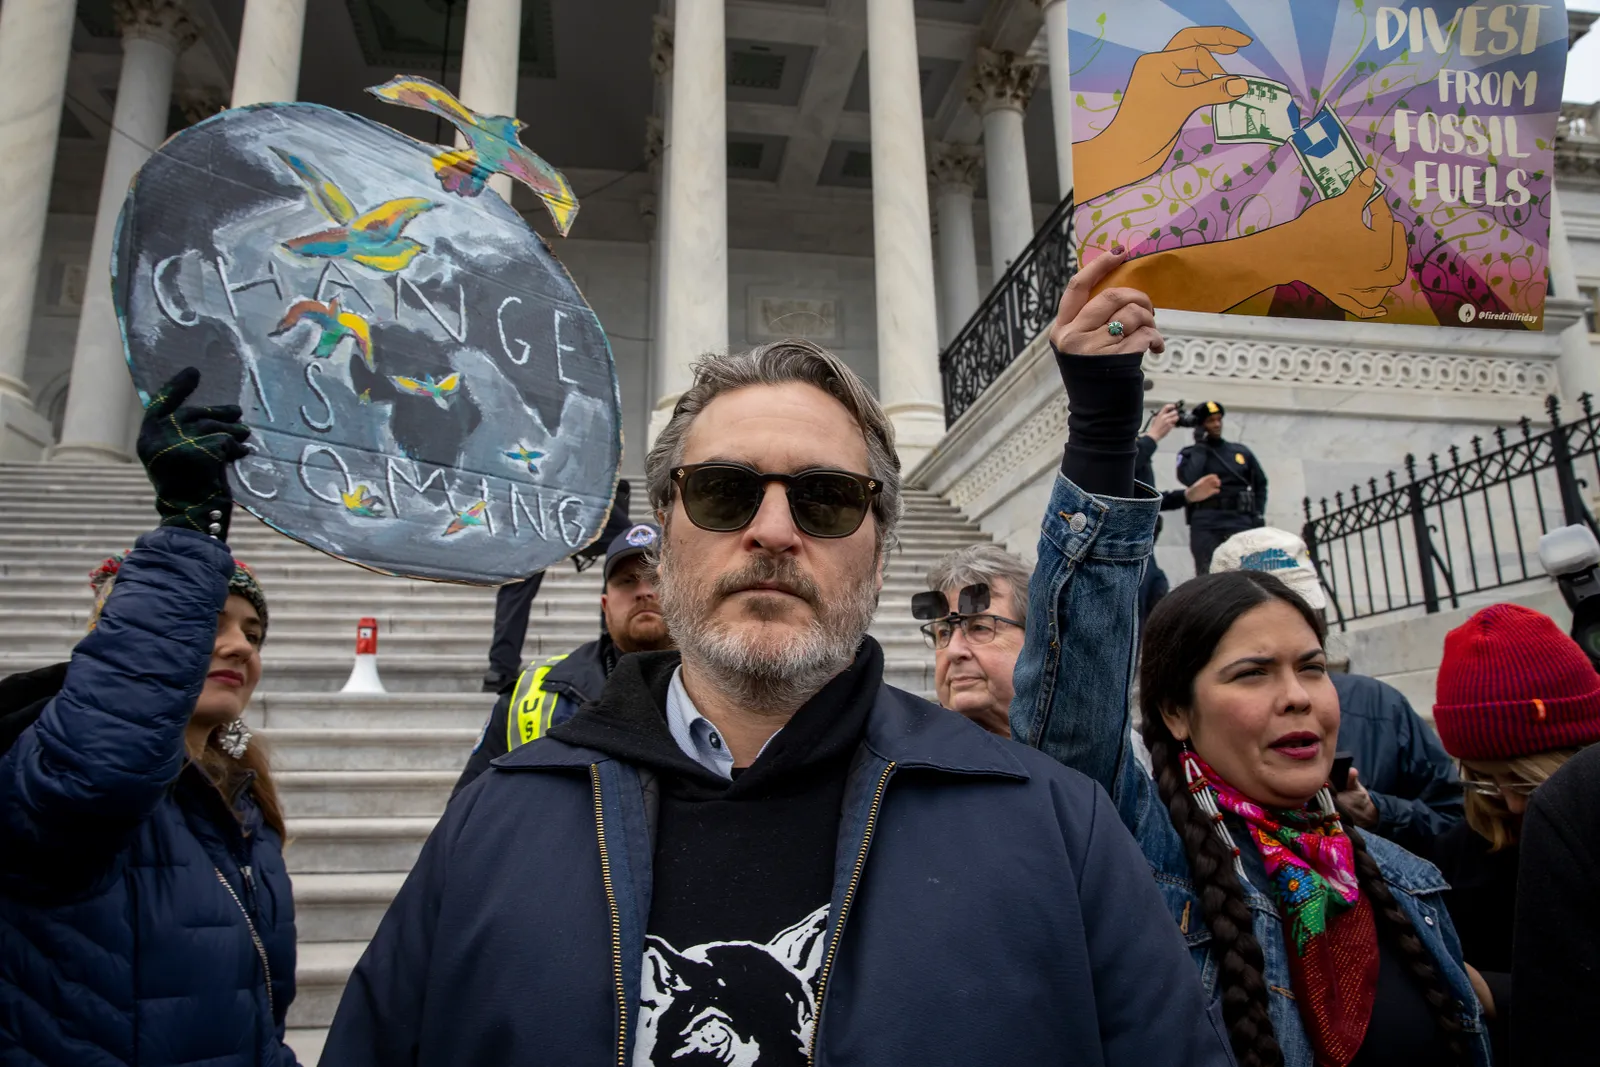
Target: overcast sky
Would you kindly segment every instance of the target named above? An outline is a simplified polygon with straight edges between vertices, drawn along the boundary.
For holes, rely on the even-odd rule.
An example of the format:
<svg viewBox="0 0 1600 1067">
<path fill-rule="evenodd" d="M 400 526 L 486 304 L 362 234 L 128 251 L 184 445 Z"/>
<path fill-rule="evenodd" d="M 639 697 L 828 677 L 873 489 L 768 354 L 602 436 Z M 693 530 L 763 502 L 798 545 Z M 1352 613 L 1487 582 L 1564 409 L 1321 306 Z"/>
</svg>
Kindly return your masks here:
<svg viewBox="0 0 1600 1067">
<path fill-rule="evenodd" d="M 1596 22 L 1596 28 L 1582 38 L 1569 54 L 1563 97 L 1564 101 L 1592 103 L 1600 99 L 1600 22 Z M 1600 11 L 1600 0 L 1569 0 L 1567 7 L 1573 10 Z"/>
</svg>

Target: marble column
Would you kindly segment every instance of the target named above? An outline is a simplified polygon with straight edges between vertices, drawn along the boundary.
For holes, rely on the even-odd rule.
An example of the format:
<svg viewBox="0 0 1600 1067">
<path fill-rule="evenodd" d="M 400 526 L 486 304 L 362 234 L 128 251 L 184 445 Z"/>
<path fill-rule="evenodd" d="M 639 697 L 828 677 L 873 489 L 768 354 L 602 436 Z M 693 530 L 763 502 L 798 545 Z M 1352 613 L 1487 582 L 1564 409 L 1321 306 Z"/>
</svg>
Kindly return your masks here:
<svg viewBox="0 0 1600 1067">
<path fill-rule="evenodd" d="M 661 115 L 647 118 L 646 152 L 653 181 L 655 211 L 651 255 L 650 323 L 647 371 L 644 383 L 650 415 L 647 419 L 645 447 L 652 442 L 664 418 L 654 415 L 656 399 L 662 394 L 658 387 L 668 388 L 659 369 L 665 361 L 665 327 L 668 317 L 666 276 L 669 229 L 668 207 L 670 184 L 666 139 L 671 115 L 671 103 L 673 43 L 671 19 L 658 14 L 654 20 L 653 37 L 650 63 L 659 93 Z"/>
<path fill-rule="evenodd" d="M 903 470 L 909 472 L 939 441 L 944 431 L 930 217 L 920 80 L 913 0 L 867 0 L 867 17 L 879 397 L 893 424 Z"/>
<path fill-rule="evenodd" d="M 519 75 L 522 0 L 469 0 L 462 43 L 462 57 L 458 97 L 469 108 L 484 114 L 516 116 Z M 488 183 L 509 205 L 512 195 L 512 179 L 506 175 L 494 175 Z M 457 147 L 466 147 L 466 138 L 457 132 Z"/>
<path fill-rule="evenodd" d="M 669 228 L 665 259 L 661 358 L 655 362 L 655 402 L 648 435 L 652 444 L 680 396 L 691 382 L 690 363 L 703 353 L 725 350 L 729 343 L 724 0 L 677 0 L 672 34 L 671 99 L 664 146 L 665 173 L 670 175 L 662 205 Z"/>
<path fill-rule="evenodd" d="M 88 284 L 79 322 L 61 441 L 52 452 L 52 459 L 70 462 L 94 462 L 129 458 L 126 446 L 131 434 L 130 413 L 138 409 L 107 281 L 118 217 L 131 182 L 150 152 L 164 140 L 172 98 L 173 73 L 178 54 L 196 39 L 196 31 L 185 15 L 182 0 L 114 0 L 113 7 L 122 35 L 123 57 L 89 260 Z"/>
<path fill-rule="evenodd" d="M 1041 6 L 1046 25 L 1046 49 L 1051 101 L 1059 195 L 1062 200 L 1072 189 L 1072 147 L 1073 143 L 1072 100 L 1068 51 L 1068 0 L 1034 0 Z"/>
<path fill-rule="evenodd" d="M 980 48 L 973 83 L 967 98 L 982 116 L 993 275 L 997 280 L 1034 237 L 1034 229 L 1023 125 L 1024 112 L 1036 81 L 1038 67 L 1015 54 Z"/>
<path fill-rule="evenodd" d="M 7 253 L 0 269 L 0 460 L 37 460 L 52 437 L 48 422 L 32 408 L 24 373 L 71 47 L 76 5 L 58 0 L 7 0 L 0 8 L 0 69 L 6 74 L 8 101 L 0 120 L 0 190 L 0 231 L 6 235 Z"/>
<path fill-rule="evenodd" d="M 940 143 L 932 146 L 930 176 L 934 190 L 937 228 L 937 259 L 939 270 L 941 345 L 947 345 L 960 331 L 977 307 L 980 299 L 974 232 L 973 201 L 981 160 L 976 146 Z"/>
<path fill-rule="evenodd" d="M 238 107 L 256 103 L 294 101 L 297 97 L 307 0 L 247 0 L 241 29 L 239 46 L 235 66 L 231 106 Z"/>
<path fill-rule="evenodd" d="M 1561 332 L 1558 371 L 1561 394 L 1569 419 L 1577 414 L 1577 398 L 1586 391 L 1600 401 L 1600 350 L 1591 344 L 1587 322 L 1581 315 L 1577 321 Z M 1553 296 L 1573 300 L 1581 299 L 1573 256 L 1560 198 L 1553 184 L 1551 194 L 1551 222 L 1549 240 L 1549 257 Z"/>
</svg>

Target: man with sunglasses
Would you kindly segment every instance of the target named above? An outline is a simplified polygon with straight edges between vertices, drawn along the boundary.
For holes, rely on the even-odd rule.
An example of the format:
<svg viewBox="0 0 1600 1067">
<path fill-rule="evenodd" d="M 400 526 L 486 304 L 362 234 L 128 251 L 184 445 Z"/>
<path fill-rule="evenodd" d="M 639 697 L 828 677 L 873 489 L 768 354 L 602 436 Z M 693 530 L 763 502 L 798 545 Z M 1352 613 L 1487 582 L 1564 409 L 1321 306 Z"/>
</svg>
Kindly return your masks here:
<svg viewBox="0 0 1600 1067">
<path fill-rule="evenodd" d="M 1012 674 L 1022 648 L 1027 606 L 1027 587 L 1032 569 L 1022 560 L 994 544 L 977 544 L 951 552 L 938 560 L 926 575 L 930 590 L 912 597 L 913 617 L 926 620 L 920 628 L 926 642 L 935 651 L 935 690 L 940 705 L 963 715 L 987 731 L 1010 738 L 1009 709 L 1013 693 Z"/>
<path fill-rule="evenodd" d="M 788 340 L 744 354 L 704 358 L 645 462 L 648 490 L 664 531 L 655 573 L 663 612 L 679 651 L 625 656 L 597 699 L 546 735 L 500 758 L 450 805 L 351 978 L 327 1040 L 324 1061 L 348 1066 L 513 1064 L 756 1065 L 1101 1063 L 1113 1067 L 1228 1064 L 1227 1048 L 1145 862 L 1103 792 L 1075 772 L 884 683 L 884 651 L 867 635 L 903 502 L 890 417 L 841 359 L 806 342 Z M 1118 551 L 1149 552 L 1155 502 L 1093 498 L 1063 476 L 1051 497 L 1088 536 L 1076 575 L 1055 590 L 1069 617 L 1093 618 L 1095 597 L 1127 603 L 1127 628 L 1078 627 L 1058 638 L 1082 666 L 1080 700 L 1125 700 L 1139 568 L 1109 567 L 1088 542 L 1108 531 Z M 1095 357 L 1070 357 L 1088 380 L 1064 468 L 1132 467 L 1134 427 L 1097 436 L 1079 414 L 1096 409 Z M 1132 311 L 1126 346 L 1154 343 Z"/>
</svg>

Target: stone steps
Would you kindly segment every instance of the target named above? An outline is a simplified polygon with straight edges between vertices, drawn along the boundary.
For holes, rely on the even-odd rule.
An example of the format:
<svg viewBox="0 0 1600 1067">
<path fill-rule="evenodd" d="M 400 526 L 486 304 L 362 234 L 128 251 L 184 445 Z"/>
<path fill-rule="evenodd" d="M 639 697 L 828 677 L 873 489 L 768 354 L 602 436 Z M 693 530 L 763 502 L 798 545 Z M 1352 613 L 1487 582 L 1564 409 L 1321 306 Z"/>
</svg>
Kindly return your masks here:
<svg viewBox="0 0 1600 1067">
<path fill-rule="evenodd" d="M 299 927 L 298 994 L 290 1013 L 288 1040 L 306 1066 L 315 1066 L 346 979 L 447 803 L 450 792 L 496 698 L 480 691 L 492 621 L 494 590 L 389 577 L 352 566 L 285 538 L 241 510 L 235 514 L 229 544 L 260 575 L 272 608 L 271 633 L 263 654 L 263 682 L 247 717 L 269 749 L 290 835 L 285 857 L 293 879 Z M 91 607 L 87 573 L 108 554 L 128 547 L 156 523 L 152 492 L 137 466 L 84 468 L 0 464 L 0 675 L 57 662 L 81 639 Z M 989 539 L 940 497 L 908 490 L 899 546 L 891 551 L 875 634 L 886 650 L 886 681 L 917 693 L 932 691 L 933 662 L 906 607 L 931 562 L 949 549 Z M 551 568 L 532 607 L 525 659 L 569 651 L 599 632 L 600 568 L 579 573 L 564 564 Z M 351 665 L 355 622 L 364 615 L 379 619 L 381 672 L 388 694 L 341 695 Z"/>
<path fill-rule="evenodd" d="M 444 769 L 432 770 L 281 770 L 273 774 L 281 801 L 286 809 L 307 817 L 349 818 L 386 815 L 406 817 L 436 815 L 443 810 L 467 756 L 463 753 L 454 763 Z M 479 730 L 470 731 L 475 739 Z"/>
<path fill-rule="evenodd" d="M 290 874 L 314 873 L 408 872 L 423 844 L 442 812 L 442 807 L 437 814 L 418 816 L 316 816 L 298 817 L 291 814 L 287 822 L 290 844 L 284 853 Z"/>
</svg>

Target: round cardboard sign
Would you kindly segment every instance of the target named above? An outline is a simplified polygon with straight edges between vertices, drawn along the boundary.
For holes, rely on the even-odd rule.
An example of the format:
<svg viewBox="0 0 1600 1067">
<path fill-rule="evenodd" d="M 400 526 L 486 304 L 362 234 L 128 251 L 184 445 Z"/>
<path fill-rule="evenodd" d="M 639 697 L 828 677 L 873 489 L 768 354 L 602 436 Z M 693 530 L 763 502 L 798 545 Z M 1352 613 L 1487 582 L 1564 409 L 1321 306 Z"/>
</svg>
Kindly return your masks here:
<svg viewBox="0 0 1600 1067">
<path fill-rule="evenodd" d="M 177 370 L 193 364 L 203 373 L 194 404 L 239 403 L 251 428 L 251 455 L 232 468 L 234 500 L 275 528 L 325 552 L 387 574 L 479 584 L 500 584 L 525 577 L 574 553 L 600 534 L 613 496 L 621 454 L 619 390 L 609 344 L 598 320 L 553 252 L 499 196 L 482 188 L 464 195 L 433 147 L 365 118 L 311 104 L 270 104 L 226 111 L 171 138 L 142 168 L 122 209 L 112 267 L 113 291 L 134 383 L 146 400 Z"/>
</svg>

